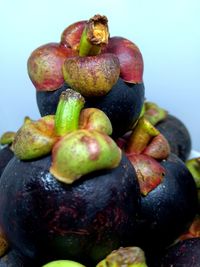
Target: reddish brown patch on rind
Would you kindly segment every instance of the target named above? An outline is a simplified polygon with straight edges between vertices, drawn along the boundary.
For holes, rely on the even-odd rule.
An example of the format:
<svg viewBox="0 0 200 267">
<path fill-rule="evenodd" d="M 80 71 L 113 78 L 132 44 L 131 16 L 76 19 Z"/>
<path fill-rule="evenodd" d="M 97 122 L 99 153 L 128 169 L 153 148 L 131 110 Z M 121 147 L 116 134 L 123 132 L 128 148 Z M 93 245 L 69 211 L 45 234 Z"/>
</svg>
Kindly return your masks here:
<svg viewBox="0 0 200 267">
<path fill-rule="evenodd" d="M 81 142 L 85 143 L 89 153 L 89 159 L 93 161 L 98 160 L 100 153 L 101 149 L 99 144 L 94 138 L 84 135 L 86 136 L 81 137 Z"/>
</svg>

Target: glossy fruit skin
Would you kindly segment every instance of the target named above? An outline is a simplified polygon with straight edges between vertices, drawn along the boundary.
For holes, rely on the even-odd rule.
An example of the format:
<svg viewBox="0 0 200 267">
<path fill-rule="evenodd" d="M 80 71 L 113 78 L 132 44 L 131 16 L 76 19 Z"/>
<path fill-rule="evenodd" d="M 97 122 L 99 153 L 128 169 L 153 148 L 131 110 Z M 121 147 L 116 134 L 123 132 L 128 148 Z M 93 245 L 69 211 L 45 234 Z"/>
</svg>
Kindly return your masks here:
<svg viewBox="0 0 200 267">
<path fill-rule="evenodd" d="M 98 108 L 105 112 L 111 121 L 113 128 L 113 136 L 120 136 L 127 132 L 131 127 L 137 120 L 140 114 L 143 105 L 145 88 L 143 83 L 139 84 L 133 84 L 124 82 L 120 77 L 117 82 L 106 96 L 90 98 L 85 98 L 86 102 L 85 107 L 93 107 Z M 37 99 L 37 103 L 41 116 L 44 116 L 50 114 L 55 114 L 56 109 L 59 98 L 61 92 L 67 89 L 69 85 L 65 84 L 57 90 L 53 92 L 36 92 Z"/>
<path fill-rule="evenodd" d="M 192 143 L 190 134 L 188 130 L 182 121 L 176 117 L 172 115 L 168 114 L 166 119 L 165 119 L 157 124 L 156 127 L 165 137 L 168 141 L 170 145 L 171 151 L 171 152 L 175 154 L 181 159 L 184 161 L 188 158 L 191 151 Z"/>
<path fill-rule="evenodd" d="M 88 263 L 94 265 L 114 249 L 124 245 L 130 232 L 134 232 L 135 228 L 135 218 L 140 207 L 140 198 L 139 187 L 133 167 L 127 158 L 124 155 L 120 164 L 116 169 L 96 172 L 90 174 L 84 177 L 72 185 L 63 184 L 56 180 L 49 172 L 51 158 L 49 156 L 34 161 L 24 162 L 20 161 L 14 157 L 9 163 L 3 174 L 1 179 L 0 196 L 0 223 L 13 248 L 23 251 L 24 255 L 35 261 L 39 266 L 47 262 L 58 259 L 69 259 L 77 261 L 81 263 Z"/>
<path fill-rule="evenodd" d="M 187 228 L 192 222 L 197 211 L 197 189 L 193 178 L 183 162 L 175 155 L 171 154 L 167 159 L 161 162 L 161 164 L 165 169 L 166 172 L 163 180 L 160 185 L 159 185 L 146 196 L 141 198 L 141 212 L 139 218 L 139 228 L 138 233 L 140 233 L 138 237 L 139 245 L 147 251 L 152 250 L 157 253 L 161 249 L 173 243 Z"/>
<path fill-rule="evenodd" d="M 1 149 L 0 150 L 0 178 L 1 176 L 1 175 L 3 172 L 6 166 L 13 156 L 13 152 L 11 151 L 10 146 L 6 146 Z"/>
<path fill-rule="evenodd" d="M 32 263 L 16 250 L 11 249 L 7 254 L 0 258 L 0 267 L 37 267 L 33 265 L 32 264 Z"/>
<path fill-rule="evenodd" d="M 177 267 L 199 267 L 200 265 L 200 238 L 191 238 L 193 239 L 188 239 L 181 241 L 174 245 L 168 248 L 166 252 L 165 251 L 165 255 L 162 259 L 160 265 L 162 267 L 172 267 L 170 266 Z"/>
<path fill-rule="evenodd" d="M 110 120 L 112 124 L 113 128 L 113 137 L 120 136 L 126 132 L 127 132 L 138 119 L 140 115 L 144 100 L 144 93 L 145 89 L 143 83 L 139 84 L 125 83 L 120 77 L 118 81 L 114 86 L 111 91 L 105 96 L 98 98 L 91 98 L 86 100 L 86 107 L 95 107 L 100 109 L 106 113 Z"/>
</svg>

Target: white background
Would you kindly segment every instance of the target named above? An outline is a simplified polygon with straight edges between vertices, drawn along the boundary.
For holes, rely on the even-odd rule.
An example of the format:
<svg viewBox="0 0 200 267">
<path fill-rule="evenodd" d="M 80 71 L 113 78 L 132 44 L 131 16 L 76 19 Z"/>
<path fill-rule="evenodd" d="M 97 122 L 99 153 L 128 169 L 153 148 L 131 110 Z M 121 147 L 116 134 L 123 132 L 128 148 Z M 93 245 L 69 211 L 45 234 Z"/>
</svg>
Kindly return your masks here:
<svg viewBox="0 0 200 267">
<path fill-rule="evenodd" d="M 0 100 L 0 136 L 4 131 L 11 130 L 16 131 L 22 124 L 23 118 L 27 115 L 34 119 L 39 119 L 35 96 L 35 90 L 27 74 L 27 60 L 32 51 L 39 46 L 49 42 L 59 42 L 61 33 L 68 25 L 80 20 L 88 19 L 97 13 L 108 16 L 111 36 L 123 36 L 133 41 L 141 50 L 144 60 L 144 81 L 146 89 L 146 98 L 157 103 L 182 120 L 188 128 L 192 136 L 193 148 L 200 151 L 200 127 L 199 123 L 200 93 L 199 81 L 200 77 L 200 0 L 182 0 L 154 1 L 142 0 L 138 1 L 132 0 L 103 0 L 95 1 L 87 0 L 81 1 L 53 0 L 36 0 L 32 1 L 24 0 L 0 0 Z"/>
</svg>

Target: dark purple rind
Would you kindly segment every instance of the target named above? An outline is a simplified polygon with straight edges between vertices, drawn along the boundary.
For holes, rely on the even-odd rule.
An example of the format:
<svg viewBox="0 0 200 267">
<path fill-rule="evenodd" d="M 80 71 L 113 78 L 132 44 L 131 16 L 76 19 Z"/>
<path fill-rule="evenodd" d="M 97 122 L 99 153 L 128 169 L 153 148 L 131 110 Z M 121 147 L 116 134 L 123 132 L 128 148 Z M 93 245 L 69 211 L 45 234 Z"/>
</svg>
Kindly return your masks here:
<svg viewBox="0 0 200 267">
<path fill-rule="evenodd" d="M 172 267 L 170 266 L 177 267 L 199 267 L 200 265 L 200 238 L 191 238 L 193 239 L 188 239 L 181 241 L 176 244 L 172 246 L 166 251 L 165 255 L 162 259 L 160 265 L 160 267 Z"/>
<path fill-rule="evenodd" d="M 1 176 L 1 175 L 3 172 L 6 166 L 13 156 L 13 152 L 11 151 L 10 146 L 6 146 L 1 149 L 0 150 L 0 178 Z"/>
<path fill-rule="evenodd" d="M 59 99 L 60 96 L 62 92 L 69 88 L 69 87 L 65 82 L 61 87 L 56 90 L 52 91 L 36 91 L 36 95 L 37 105 L 41 116 L 47 116 L 45 115 L 55 114 Z"/>
<path fill-rule="evenodd" d="M 0 267 L 38 267 L 34 265 L 22 255 L 17 251 L 12 249 L 7 253 L 7 254 L 0 258 Z"/>
<path fill-rule="evenodd" d="M 170 244 L 183 233 L 192 222 L 197 211 L 197 189 L 193 178 L 183 162 L 175 155 L 171 154 L 168 159 L 161 162 L 161 164 L 165 169 L 165 175 L 163 180 L 160 185 L 159 185 L 146 196 L 141 198 L 141 212 L 139 218 L 138 241 L 138 245 L 147 250 L 158 252 L 160 249 L 164 248 Z"/>
<path fill-rule="evenodd" d="M 192 143 L 190 134 L 188 130 L 182 121 L 174 116 L 173 116 L 169 114 L 166 119 L 165 119 L 157 124 L 156 127 L 165 137 L 168 141 L 171 149 L 171 152 L 175 154 L 184 161 L 188 158 L 191 151 Z"/>
<path fill-rule="evenodd" d="M 70 186 L 59 182 L 48 171 L 50 166 L 51 158 L 47 157 L 37 160 L 29 162 L 22 162 L 14 157 L 7 166 L 1 178 L 0 197 L 0 223 L 13 248 L 18 249 L 31 259 L 42 265 L 44 263 L 56 259 L 73 259 L 85 263 L 97 262 L 119 246 L 125 246 L 130 232 L 135 232 L 135 218 L 138 212 L 140 204 L 140 198 L 139 187 L 134 169 L 127 158 L 124 155 L 119 166 L 112 170 L 108 170 L 92 173 L 82 178 Z"/>
<path fill-rule="evenodd" d="M 113 136 L 121 136 L 126 133 L 137 120 L 139 118 L 144 101 L 144 95 L 145 89 L 143 83 L 139 84 L 126 83 L 119 77 L 118 81 L 107 95 L 100 97 L 89 98 L 85 98 L 86 102 L 85 107 L 93 107 L 98 108 L 105 112 L 111 121 L 113 128 Z M 62 87 L 55 91 L 51 92 L 37 92 L 36 96 L 37 98 L 37 104 L 41 115 L 55 114 L 56 109 L 61 92 L 67 89 L 69 85 L 65 84 Z"/>
</svg>

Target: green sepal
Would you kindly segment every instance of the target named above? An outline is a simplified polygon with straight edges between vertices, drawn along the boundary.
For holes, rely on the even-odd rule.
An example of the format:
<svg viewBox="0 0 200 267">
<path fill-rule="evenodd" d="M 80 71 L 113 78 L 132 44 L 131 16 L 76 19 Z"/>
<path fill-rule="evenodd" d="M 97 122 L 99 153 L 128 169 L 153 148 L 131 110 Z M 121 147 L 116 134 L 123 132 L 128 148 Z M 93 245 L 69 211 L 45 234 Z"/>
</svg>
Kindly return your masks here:
<svg viewBox="0 0 200 267">
<path fill-rule="evenodd" d="M 44 117 L 37 121 L 32 120 L 27 118 L 24 122 L 24 123 L 20 129 L 18 130 L 16 134 L 12 145 L 12 149 L 16 157 L 22 160 L 29 160 L 41 157 L 50 153 L 53 146 L 57 139 L 57 136 L 55 135 L 54 126 L 54 117 L 53 115 L 49 115 Z"/>
<path fill-rule="evenodd" d="M 143 117 L 141 117 L 138 121 L 138 122 L 133 131 L 130 137 L 126 148 L 126 152 L 129 154 L 134 153 L 138 154 L 142 153 L 152 138 L 159 135 L 160 132 L 147 120 Z"/>
<path fill-rule="evenodd" d="M 65 183 L 70 184 L 84 175 L 92 172 L 98 170 L 106 169 L 110 169 L 114 168 L 118 166 L 121 159 L 121 151 L 116 144 L 109 136 L 102 133 L 98 131 L 92 130 L 80 130 L 69 133 L 58 141 L 53 148 L 52 153 L 52 163 L 50 171 L 57 179 Z"/>
<path fill-rule="evenodd" d="M 96 130 L 104 133 L 108 135 L 111 135 L 112 133 L 112 125 L 109 119 L 105 113 L 101 110 L 96 108 L 86 108 L 81 110 L 79 121 L 79 129 Z"/>
<path fill-rule="evenodd" d="M 186 165 L 189 170 L 191 173 L 195 181 L 197 188 L 200 189 L 200 157 L 196 157 L 198 158 L 193 158 L 189 160 L 186 161 Z"/>
<path fill-rule="evenodd" d="M 146 119 L 151 122 L 152 125 L 156 125 L 157 124 L 161 121 L 162 121 L 167 118 L 168 113 L 167 111 L 160 107 L 156 104 L 152 102 L 148 102 L 148 101 L 144 103 L 144 115 L 145 119 Z"/>
<path fill-rule="evenodd" d="M 13 141 L 16 133 L 11 131 L 7 131 L 9 132 L 6 132 L 3 134 L 2 135 L 0 138 L 0 145 L 8 145 L 12 144 Z"/>
</svg>

